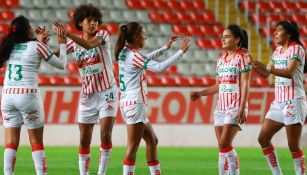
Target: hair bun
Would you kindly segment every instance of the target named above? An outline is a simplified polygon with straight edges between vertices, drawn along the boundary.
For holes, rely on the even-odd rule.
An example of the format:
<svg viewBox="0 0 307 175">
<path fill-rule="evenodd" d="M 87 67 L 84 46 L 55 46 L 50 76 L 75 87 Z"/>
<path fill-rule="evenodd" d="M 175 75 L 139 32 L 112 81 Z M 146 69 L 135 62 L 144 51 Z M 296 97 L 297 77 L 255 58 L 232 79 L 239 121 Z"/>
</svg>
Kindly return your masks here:
<svg viewBox="0 0 307 175">
<path fill-rule="evenodd" d="M 121 28 L 122 31 L 126 32 L 127 30 L 127 25 L 122 25 Z"/>
</svg>

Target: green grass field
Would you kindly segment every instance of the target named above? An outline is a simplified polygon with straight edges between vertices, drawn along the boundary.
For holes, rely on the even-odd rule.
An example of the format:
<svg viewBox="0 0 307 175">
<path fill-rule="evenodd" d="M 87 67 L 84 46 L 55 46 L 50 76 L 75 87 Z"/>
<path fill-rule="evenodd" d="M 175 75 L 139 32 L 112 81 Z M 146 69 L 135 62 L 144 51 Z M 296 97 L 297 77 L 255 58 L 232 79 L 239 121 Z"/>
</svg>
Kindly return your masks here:
<svg viewBox="0 0 307 175">
<path fill-rule="evenodd" d="M 218 152 L 217 148 L 186 148 L 164 147 L 159 147 L 159 158 L 161 163 L 162 173 L 165 175 L 217 175 L 217 166 Z M 78 175 L 78 148 L 74 147 L 46 147 L 47 163 L 49 175 Z M 270 175 L 270 172 L 260 149 L 252 148 L 238 148 L 237 151 L 239 155 L 241 172 L 242 175 Z M 15 175 L 35 175 L 31 152 L 31 147 L 20 147 L 18 151 L 17 160 L 15 170 Z M 125 148 L 121 147 L 115 147 L 112 151 L 111 161 L 108 170 L 107 175 L 122 175 L 122 162 Z M 288 149 L 277 149 L 282 169 L 285 175 L 289 175 L 294 174 L 293 164 L 290 153 Z M 136 170 L 136 175 L 150 175 L 146 162 L 145 155 L 145 150 L 143 147 L 139 149 Z M 98 168 L 99 148 L 94 146 L 91 150 L 91 174 L 95 174 Z M 0 161 L 1 174 L 2 174 L 3 164 L 3 148 L 2 146 Z M 307 148 L 303 148 L 305 152 L 307 152 Z"/>
</svg>

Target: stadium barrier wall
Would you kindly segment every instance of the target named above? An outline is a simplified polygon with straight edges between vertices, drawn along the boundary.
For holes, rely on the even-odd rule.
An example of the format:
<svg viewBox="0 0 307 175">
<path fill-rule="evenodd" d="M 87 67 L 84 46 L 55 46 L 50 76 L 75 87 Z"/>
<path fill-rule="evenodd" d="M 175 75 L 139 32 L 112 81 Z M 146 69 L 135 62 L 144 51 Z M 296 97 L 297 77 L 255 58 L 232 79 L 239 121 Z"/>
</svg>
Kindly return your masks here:
<svg viewBox="0 0 307 175">
<path fill-rule="evenodd" d="M 213 114 L 216 104 L 217 96 L 202 97 L 201 99 L 193 103 L 190 99 L 190 92 L 202 89 L 200 88 L 176 87 L 148 87 L 148 116 L 158 136 L 160 146 L 216 146 L 217 144 L 215 137 L 213 124 Z M 45 145 L 56 146 L 77 146 L 79 142 L 79 133 L 77 123 L 77 112 L 80 87 L 67 87 L 50 86 L 46 87 L 41 87 L 40 92 L 43 98 L 45 110 L 45 133 L 44 137 Z M 249 111 L 247 121 L 243 129 L 238 135 L 234 141 L 234 145 L 244 147 L 258 147 L 257 139 L 261 126 L 262 121 L 274 98 L 274 88 L 251 88 L 249 98 Z M 126 143 L 126 127 L 119 111 L 113 133 L 113 142 L 114 146 L 124 146 Z M 273 141 L 276 146 L 286 147 L 287 143 L 285 131 L 283 130 L 277 134 Z M 99 126 L 97 125 L 94 130 L 93 137 L 93 145 L 99 145 Z M 24 127 L 21 136 L 21 145 L 29 145 L 28 137 Z M 302 145 L 307 147 L 307 125 L 303 126 Z M 3 128 L 1 124 L 0 131 L 0 135 L 3 139 Z M 4 140 L 0 138 L 0 144 L 3 145 Z"/>
</svg>

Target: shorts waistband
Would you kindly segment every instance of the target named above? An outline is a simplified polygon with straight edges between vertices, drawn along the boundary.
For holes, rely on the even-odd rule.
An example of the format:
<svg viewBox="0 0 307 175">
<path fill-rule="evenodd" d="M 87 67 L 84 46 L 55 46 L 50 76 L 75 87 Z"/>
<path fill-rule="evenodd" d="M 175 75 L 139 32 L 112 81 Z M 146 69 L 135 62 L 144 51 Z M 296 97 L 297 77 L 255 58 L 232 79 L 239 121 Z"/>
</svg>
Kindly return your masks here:
<svg viewBox="0 0 307 175">
<path fill-rule="evenodd" d="M 2 90 L 2 94 L 29 94 L 38 93 L 39 91 L 38 89 L 34 89 L 18 88 L 7 88 L 9 89 L 4 89 Z"/>
</svg>

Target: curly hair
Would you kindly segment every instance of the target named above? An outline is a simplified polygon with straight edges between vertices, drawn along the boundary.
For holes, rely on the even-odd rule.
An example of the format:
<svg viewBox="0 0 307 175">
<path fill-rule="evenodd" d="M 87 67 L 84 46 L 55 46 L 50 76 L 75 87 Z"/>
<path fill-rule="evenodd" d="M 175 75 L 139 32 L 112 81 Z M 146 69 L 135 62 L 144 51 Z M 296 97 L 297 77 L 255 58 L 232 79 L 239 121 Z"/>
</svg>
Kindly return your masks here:
<svg viewBox="0 0 307 175">
<path fill-rule="evenodd" d="M 80 31 L 82 31 L 82 27 L 79 25 L 85 18 L 89 18 L 89 17 L 93 18 L 97 21 L 98 21 L 99 26 L 102 22 L 102 14 L 100 10 L 92 4 L 82 4 L 74 10 L 73 21 L 74 24 L 76 29 Z"/>
</svg>

